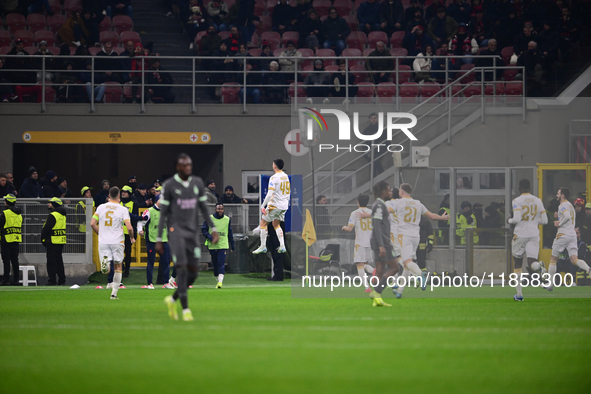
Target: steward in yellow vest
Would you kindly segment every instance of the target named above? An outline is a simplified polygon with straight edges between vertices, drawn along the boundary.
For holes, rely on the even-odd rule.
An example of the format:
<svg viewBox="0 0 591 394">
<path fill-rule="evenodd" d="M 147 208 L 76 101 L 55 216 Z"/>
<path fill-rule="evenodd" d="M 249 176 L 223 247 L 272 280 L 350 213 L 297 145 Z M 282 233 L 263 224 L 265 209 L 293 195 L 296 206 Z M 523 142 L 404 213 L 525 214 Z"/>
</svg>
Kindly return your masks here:
<svg viewBox="0 0 591 394">
<path fill-rule="evenodd" d="M 23 219 L 21 213 L 21 209 L 15 205 L 16 201 L 16 197 L 12 194 L 8 194 L 4 199 L 6 209 L 0 214 L 1 254 L 4 266 L 4 276 L 1 285 L 18 285 L 19 281 L 19 245 L 22 241 L 22 231 L 21 233 Z M 9 281 L 10 275 L 10 270 L 12 264 L 13 281 Z"/>
<path fill-rule="evenodd" d="M 472 206 L 468 201 L 464 201 L 461 205 L 461 212 L 457 213 L 456 218 L 456 234 L 460 239 L 460 245 L 466 245 L 465 230 L 467 228 L 477 228 L 477 221 L 476 217 L 472 211 Z M 474 232 L 473 239 L 473 244 L 478 244 L 479 238 L 476 232 Z"/>
<path fill-rule="evenodd" d="M 219 235 L 219 240 L 216 244 L 212 243 L 212 237 L 211 230 L 205 220 L 201 228 L 203 234 L 206 238 L 206 245 L 209 250 L 214 268 L 214 275 L 217 279 L 217 283 L 216 288 L 222 288 L 223 280 L 225 273 L 225 262 L 229 247 L 234 252 L 234 241 L 230 218 L 224 215 L 224 204 L 220 202 L 215 205 L 215 213 L 210 216 Z"/>
<path fill-rule="evenodd" d="M 62 254 L 64 245 L 66 244 L 66 211 L 61 200 L 55 197 L 49 201 L 48 206 L 50 212 L 42 229 L 41 236 L 41 240 L 46 249 L 48 280 L 48 285 L 65 285 L 66 278 Z"/>
<path fill-rule="evenodd" d="M 77 222 L 79 223 L 78 228 L 79 232 L 86 233 L 86 203 L 83 201 L 79 201 L 76 207 Z M 81 189 L 81 198 L 88 198 L 92 199 L 91 191 L 89 187 L 86 186 Z M 95 208 L 95 203 L 93 199 L 92 204 L 92 208 Z"/>
<path fill-rule="evenodd" d="M 449 245 L 449 235 L 450 221 L 449 219 L 446 221 L 438 221 L 438 244 L 443 245 Z M 444 198 L 440 205 L 440 208 L 438 212 L 439 215 L 447 214 L 450 215 L 450 194 L 445 194 Z"/>
</svg>

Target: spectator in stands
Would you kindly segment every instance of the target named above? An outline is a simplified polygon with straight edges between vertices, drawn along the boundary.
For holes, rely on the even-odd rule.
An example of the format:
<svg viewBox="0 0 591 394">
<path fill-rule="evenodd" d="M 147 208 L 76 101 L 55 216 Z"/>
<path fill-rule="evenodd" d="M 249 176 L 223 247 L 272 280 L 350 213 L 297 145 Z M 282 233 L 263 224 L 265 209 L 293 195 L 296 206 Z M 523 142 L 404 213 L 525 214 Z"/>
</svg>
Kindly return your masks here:
<svg viewBox="0 0 591 394">
<path fill-rule="evenodd" d="M 477 56 L 475 63 L 475 67 L 491 67 L 491 68 L 495 65 L 498 67 L 496 73 L 496 80 L 500 80 L 502 76 L 504 70 L 501 68 L 505 66 L 505 64 L 501 56 L 501 52 L 498 48 L 496 39 L 489 39 L 488 42 L 488 46 L 486 50 L 481 51 L 479 56 Z M 493 80 L 493 71 L 485 71 L 485 80 Z M 481 74 L 476 72 L 476 80 L 481 80 Z M 484 58 L 484 56 L 496 56 L 496 58 Z"/>
<path fill-rule="evenodd" d="M 507 47 L 512 46 L 516 36 L 520 33 L 521 29 L 520 22 L 515 11 L 515 9 L 511 8 L 506 16 L 502 17 L 497 25 L 495 25 L 494 35 L 495 35 L 500 49 Z"/>
<path fill-rule="evenodd" d="M 246 58 L 251 57 L 247 50 L 246 44 L 242 43 L 241 42 L 239 52 L 233 55 L 240 58 L 236 62 L 236 70 L 242 72 L 246 71 L 246 98 L 250 97 L 255 105 L 260 103 L 261 91 L 258 86 L 249 87 L 249 85 L 261 85 L 261 74 L 251 71 L 258 71 L 258 61 Z M 241 103 L 243 102 L 245 85 L 240 90 L 240 94 L 239 99 Z M 239 81 L 241 82 L 244 80 L 242 74 L 240 74 Z"/>
<path fill-rule="evenodd" d="M 11 81 L 16 85 L 14 89 L 18 101 L 23 102 L 24 96 L 27 95 L 32 96 L 36 102 L 40 103 L 42 100 L 42 85 L 20 85 L 23 84 L 35 84 L 37 81 L 37 72 L 33 70 L 34 65 L 30 58 L 29 54 L 24 49 L 24 42 L 19 39 L 16 42 L 16 46 L 12 48 L 8 55 L 18 55 L 18 57 L 8 59 L 9 61 L 7 68 L 17 70 L 19 70 L 10 72 Z M 41 73 L 39 75 L 41 78 Z"/>
<path fill-rule="evenodd" d="M 271 51 L 271 47 L 269 43 L 267 41 L 263 41 L 262 46 L 262 52 L 260 56 L 267 58 L 265 59 L 259 59 L 259 69 L 262 70 L 270 70 L 270 63 L 275 60 Z"/>
<path fill-rule="evenodd" d="M 118 54 L 113 50 L 113 42 L 105 42 L 103 46 L 101 51 L 97 53 L 97 57 L 95 61 L 95 68 L 100 71 L 104 71 L 99 74 L 99 80 L 101 83 L 108 82 L 120 82 L 119 73 L 112 71 L 119 69 L 120 62 Z"/>
<path fill-rule="evenodd" d="M 279 64 L 275 61 L 270 61 L 270 67 L 269 72 L 263 74 L 263 78 L 262 85 L 287 85 L 285 74 L 279 72 Z M 264 89 L 264 93 L 267 103 L 272 104 L 282 104 L 285 99 L 285 95 L 286 87 L 276 86 L 272 86 Z"/>
<path fill-rule="evenodd" d="M 160 61 L 157 57 L 150 60 L 150 69 L 146 76 L 146 80 L 145 82 L 147 86 L 148 94 L 146 98 L 148 103 L 152 103 L 157 98 L 159 98 L 158 102 L 170 103 L 174 103 L 175 99 L 175 95 L 171 91 L 172 86 L 162 86 L 165 85 L 173 85 L 173 80 L 170 73 L 163 71 L 161 67 Z"/>
<path fill-rule="evenodd" d="M 132 85 L 132 102 L 137 104 L 137 92 L 140 87 L 139 85 L 142 83 L 142 74 L 145 75 L 146 71 L 150 68 L 145 50 L 141 43 L 136 43 L 135 46 L 131 63 L 132 72 L 130 73 Z M 147 93 L 144 91 L 144 95 Z"/>
<path fill-rule="evenodd" d="M 133 19 L 133 9 L 131 6 L 131 0 L 106 0 L 106 12 L 109 17 L 113 19 L 113 15 L 119 15 L 123 14 L 128 16 Z"/>
<path fill-rule="evenodd" d="M 422 4 L 417 0 L 412 0 L 411 4 L 405 11 L 405 16 L 404 20 L 406 21 L 406 33 L 410 33 L 416 25 L 427 26 L 427 22 L 424 18 L 424 10 Z"/>
<path fill-rule="evenodd" d="M 455 20 L 459 24 L 461 23 L 468 24 L 470 20 L 471 8 L 470 3 L 466 0 L 453 0 L 451 4 L 447 8 L 447 14 Z"/>
<path fill-rule="evenodd" d="M 94 102 L 101 102 L 103 99 L 105 90 L 105 86 L 101 79 L 101 73 L 94 71 L 94 84 L 93 86 L 92 73 L 92 60 L 87 58 L 85 65 L 87 71 L 80 72 L 78 77 L 81 82 L 86 85 L 87 95 L 89 103 L 92 99 L 93 91 L 94 93 Z"/>
<path fill-rule="evenodd" d="M 28 2 L 30 3 L 30 4 L 27 9 L 27 14 L 37 13 L 41 13 L 45 8 L 45 10 L 49 16 L 53 16 L 55 14 L 54 13 L 48 1 L 49 0 L 32 0 Z"/>
<path fill-rule="evenodd" d="M 6 172 L 5 177 L 6 175 L 7 183 L 8 193 L 18 196 L 18 193 L 14 184 L 14 177 L 12 173 L 10 172 Z"/>
<path fill-rule="evenodd" d="M 380 25 L 381 30 L 387 33 L 389 38 L 395 31 L 399 31 L 404 30 L 404 9 L 400 0 L 384 0 L 380 5 L 379 17 Z"/>
<path fill-rule="evenodd" d="M 213 53 L 212 56 L 217 57 L 225 57 L 222 59 L 213 59 L 211 65 L 211 71 L 224 71 L 228 72 L 235 69 L 234 64 L 234 59 L 232 59 L 230 54 L 227 50 L 227 45 L 226 41 L 222 41 L 219 46 L 218 50 Z M 217 72 L 209 74 L 209 84 L 221 85 L 225 82 L 233 81 L 234 75 L 230 73 L 225 73 Z M 216 96 L 220 97 L 221 93 L 221 87 L 217 86 L 216 88 Z"/>
<path fill-rule="evenodd" d="M 449 43 L 449 47 L 455 56 L 463 56 L 460 60 L 462 64 L 473 64 L 474 60 L 473 56 L 478 53 L 479 47 L 477 42 L 467 30 L 466 26 L 463 22 L 458 25 L 458 29 L 457 34 L 453 36 Z"/>
<path fill-rule="evenodd" d="M 55 172 L 51 170 L 47 171 L 45 177 L 41 181 L 43 193 L 45 198 L 61 197 L 61 192 L 59 188 L 59 184 L 57 182 L 58 178 Z"/>
<path fill-rule="evenodd" d="M 447 43 L 442 43 L 437 56 L 442 56 L 449 57 L 444 59 L 436 58 L 432 58 L 431 69 L 431 73 L 432 77 L 439 81 L 445 81 L 445 76 L 446 62 L 447 64 L 448 76 L 448 80 L 453 80 L 456 74 L 455 71 L 461 68 L 459 64 L 461 62 L 453 57 L 454 53 L 449 51 L 449 47 Z"/>
<path fill-rule="evenodd" d="M 351 31 L 348 24 L 345 19 L 340 17 L 335 7 L 329 7 L 329 15 L 323 24 L 323 36 L 324 40 L 323 47 L 327 49 L 334 48 L 336 56 L 339 56 L 345 48 L 347 38 Z"/>
<path fill-rule="evenodd" d="M 524 25 L 523 30 L 520 34 L 515 37 L 513 46 L 514 52 L 516 56 L 520 57 L 523 52 L 527 51 L 530 41 L 534 41 L 536 42 L 539 40 L 537 31 L 536 33 L 531 22 L 526 22 Z"/>
<path fill-rule="evenodd" d="M 476 11 L 475 16 L 471 18 L 469 26 L 470 33 L 471 33 L 478 43 L 481 48 L 487 46 L 487 40 L 492 32 L 486 27 L 484 19 L 484 10 L 480 9 Z"/>
<path fill-rule="evenodd" d="M 386 51 L 384 42 L 380 41 L 376 43 L 376 49 L 369 54 L 368 59 L 368 70 L 373 71 L 372 76 L 374 84 L 378 84 L 382 82 L 388 82 L 391 74 L 394 70 L 394 62 L 392 57 L 389 52 Z"/>
<path fill-rule="evenodd" d="M 241 43 L 244 43 L 244 41 L 238 30 L 237 26 L 232 26 L 230 30 L 231 34 L 229 36 L 226 40 L 227 50 L 231 57 L 239 51 L 239 47 Z"/>
<path fill-rule="evenodd" d="M 138 189 L 134 192 L 134 196 L 138 204 L 139 209 L 140 208 L 148 208 L 152 206 L 153 205 L 152 200 L 147 194 L 147 187 L 144 183 L 140 183 L 137 188 Z"/>
<path fill-rule="evenodd" d="M 234 23 L 241 31 L 241 35 L 249 47 L 253 45 L 251 41 L 256 28 L 252 21 L 260 21 L 260 18 L 254 14 L 255 0 L 240 0 L 235 4 L 239 4 L 239 8 L 237 17 Z"/>
<path fill-rule="evenodd" d="M 120 69 L 124 71 L 120 76 L 122 83 L 130 82 L 131 78 L 130 73 L 132 69 L 132 57 L 134 56 L 134 52 L 135 46 L 133 41 L 130 40 L 125 43 L 125 49 L 120 55 L 121 62 Z"/>
<path fill-rule="evenodd" d="M 105 203 L 106 203 L 109 196 L 110 183 L 108 180 L 104 179 L 101 183 L 101 189 L 94 197 L 94 203 L 96 208 Z"/>
<path fill-rule="evenodd" d="M 87 44 L 91 46 L 96 45 L 100 42 L 100 32 L 99 25 L 102 21 L 104 19 L 104 15 L 102 13 L 96 14 L 90 9 L 84 9 L 81 14 L 85 26 L 89 33 Z"/>
<path fill-rule="evenodd" d="M 242 198 L 238 197 L 234 192 L 233 186 L 229 185 L 225 187 L 224 194 L 220 197 L 220 202 L 224 204 L 238 204 L 242 203 L 247 204 L 249 200 Z"/>
<path fill-rule="evenodd" d="M 302 48 L 306 47 L 316 52 L 320 46 L 320 43 L 323 41 L 322 36 L 322 23 L 319 18 L 317 11 L 315 9 L 311 8 L 308 12 L 307 16 L 300 21 L 299 26 L 299 47 Z"/>
<path fill-rule="evenodd" d="M 209 196 L 213 196 L 211 200 L 215 199 L 216 200 L 211 202 L 216 204 L 219 199 L 219 196 L 216 191 L 216 187 L 215 180 L 211 179 L 207 182 L 205 193 Z"/>
<path fill-rule="evenodd" d="M 492 25 L 496 24 L 507 11 L 506 9 L 507 7 L 504 0 L 487 0 L 484 6 L 484 17 L 485 23 Z"/>
<path fill-rule="evenodd" d="M 229 24 L 229 9 L 227 3 L 223 0 L 211 0 L 207 5 L 208 22 L 215 27 L 215 30 L 220 31 L 227 31 Z M 202 56 L 208 56 L 208 54 Z M 209 33 L 210 28 L 208 28 Z"/>
<path fill-rule="evenodd" d="M 137 179 L 135 175 L 131 175 L 128 179 L 127 185 L 131 187 L 132 191 L 136 191 Z"/>
<path fill-rule="evenodd" d="M 471 11 L 470 16 L 473 17 L 480 11 L 484 12 L 484 7 L 482 3 L 482 0 L 472 0 L 471 7 Z M 518 1 L 520 0 L 515 0 Z"/>
<path fill-rule="evenodd" d="M 282 35 L 285 31 L 293 31 L 292 21 L 294 9 L 286 0 L 279 0 L 279 3 L 273 8 L 272 15 L 272 30 Z"/>
<path fill-rule="evenodd" d="M 90 39 L 90 33 L 86 27 L 83 19 L 78 11 L 73 11 L 70 16 L 59 29 L 57 33 L 59 37 L 64 43 L 70 47 L 76 46 L 77 47 L 82 44 L 86 44 Z"/>
<path fill-rule="evenodd" d="M 415 81 L 419 83 L 425 81 L 435 81 L 431 76 L 431 69 L 433 54 L 433 48 L 431 45 L 427 45 L 422 52 L 417 55 L 413 62 L 413 69 L 415 72 Z"/>
<path fill-rule="evenodd" d="M 206 29 L 205 18 L 202 12 L 202 8 L 195 2 L 192 1 L 190 6 L 191 12 L 185 24 L 185 28 L 190 41 L 189 49 L 194 49 L 194 42 L 196 37 L 199 32 Z"/>
<path fill-rule="evenodd" d="M 559 21 L 558 20 L 557 30 L 560 36 L 560 44 L 561 52 L 565 53 L 575 44 L 580 40 L 580 22 L 576 19 L 571 17 L 571 14 L 569 8 L 565 7 L 562 10 L 562 15 Z"/>
<path fill-rule="evenodd" d="M 296 5 L 293 10 L 291 23 L 293 31 L 301 31 L 301 22 L 309 16 L 309 10 L 312 9 L 312 2 L 305 0 L 297 0 Z M 302 47 L 302 45 L 299 46 Z"/>
<path fill-rule="evenodd" d="M 325 72 L 323 60 L 317 58 L 314 62 L 314 68 L 313 72 L 308 73 L 304 81 L 304 85 L 312 85 L 304 87 L 311 104 L 311 97 L 328 97 L 329 93 L 329 87 L 330 75 Z"/>
<path fill-rule="evenodd" d="M 353 73 L 348 73 L 348 81 L 347 78 L 347 71 L 346 73 L 347 64 L 346 59 L 339 60 L 339 71 L 332 74 L 330 79 L 334 85 L 330 88 L 330 92 L 333 97 L 347 97 L 346 86 L 348 83 L 348 97 L 351 98 L 356 96 L 358 89 L 355 85 L 355 81 L 356 77 Z"/>
<path fill-rule="evenodd" d="M 403 46 L 408 52 L 408 56 L 416 56 L 428 45 L 434 46 L 433 42 L 425 33 L 425 27 L 422 25 L 416 25 L 405 37 L 403 41 Z"/>
<path fill-rule="evenodd" d="M 549 21 L 545 21 L 543 24 L 543 29 L 539 35 L 539 44 L 538 48 L 542 53 L 545 59 L 546 63 L 545 67 L 549 67 L 550 63 L 555 61 L 558 59 L 559 37 L 556 31 L 551 26 Z"/>
<path fill-rule="evenodd" d="M 6 174 L 2 173 L 0 173 L 0 196 L 5 196 L 9 194 L 9 187 Z"/>
<path fill-rule="evenodd" d="M 538 50 L 538 44 L 534 41 L 529 41 L 528 50 L 523 52 L 518 58 L 517 65 L 525 67 L 525 77 L 521 72 L 516 75 L 515 80 L 523 80 L 526 78 L 531 77 L 535 78 L 536 83 L 540 84 L 545 73 L 544 65 L 545 63 L 545 59 L 543 53 Z"/>
<path fill-rule="evenodd" d="M 83 87 L 79 84 L 77 84 L 78 79 L 78 73 L 73 70 L 74 65 L 69 59 L 64 63 L 63 67 L 66 71 L 59 72 L 53 84 L 57 87 L 57 98 L 58 102 L 82 102 L 85 95 L 87 95 Z"/>
<path fill-rule="evenodd" d="M 358 17 L 360 31 L 361 31 L 367 34 L 372 31 L 381 31 L 380 22 L 380 11 L 381 5 L 375 0 L 368 0 L 360 4 L 357 14 L 357 19 Z"/>
<path fill-rule="evenodd" d="M 54 77 L 54 74 L 46 70 L 52 70 L 56 69 L 55 59 L 52 54 L 48 49 L 47 42 L 43 40 L 39 42 L 38 51 L 34 53 L 34 56 L 53 56 L 44 59 L 45 65 L 44 67 L 46 71 L 45 76 L 46 81 L 53 81 Z M 37 69 L 43 69 L 43 59 L 34 59 L 33 66 Z M 37 70 L 37 80 L 40 81 L 42 80 L 42 72 Z"/>
<path fill-rule="evenodd" d="M 4 103 L 16 101 L 18 98 L 14 93 L 14 87 L 11 85 L 0 85 L 0 97 Z M 11 83 L 10 76 L 11 78 L 11 72 L 3 70 L 9 68 L 5 66 L 5 59 L 0 58 L 0 84 Z"/>
<path fill-rule="evenodd" d="M 429 37 L 433 39 L 436 46 L 440 47 L 443 42 L 448 42 L 457 34 L 458 30 L 458 25 L 456 21 L 452 18 L 446 14 L 445 7 L 439 7 L 437 10 L 437 16 L 430 21 L 428 28 L 428 33 Z"/>
<path fill-rule="evenodd" d="M 71 191 L 67 186 L 67 180 L 64 178 L 58 178 L 57 181 L 58 188 L 60 192 L 60 197 L 58 198 L 71 198 L 74 196 L 73 195 Z"/>
<path fill-rule="evenodd" d="M 199 56 L 212 56 L 212 54 L 220 48 L 220 44 L 222 40 L 217 31 L 215 24 L 210 24 L 208 27 L 207 33 L 202 37 L 199 46 Z M 210 68 L 208 61 L 202 60 L 205 70 Z"/>
<path fill-rule="evenodd" d="M 425 12 L 425 18 L 429 23 L 433 18 L 437 17 L 437 13 L 438 13 L 440 8 L 446 8 L 445 1 L 446 0 L 434 0 L 430 5 L 426 7 Z"/>
<path fill-rule="evenodd" d="M 38 181 L 38 173 L 35 167 L 31 166 L 28 171 L 29 176 L 23 183 L 19 192 L 21 198 L 43 198 L 43 191 L 41 186 Z"/>
<path fill-rule="evenodd" d="M 301 52 L 297 50 L 294 41 L 288 41 L 286 45 L 286 49 L 280 54 L 279 58 L 279 62 L 282 71 L 292 71 L 290 72 L 296 71 L 296 62 L 295 58 L 302 58 Z M 298 61 L 297 66 L 298 71 L 301 67 L 301 61 Z"/>
</svg>

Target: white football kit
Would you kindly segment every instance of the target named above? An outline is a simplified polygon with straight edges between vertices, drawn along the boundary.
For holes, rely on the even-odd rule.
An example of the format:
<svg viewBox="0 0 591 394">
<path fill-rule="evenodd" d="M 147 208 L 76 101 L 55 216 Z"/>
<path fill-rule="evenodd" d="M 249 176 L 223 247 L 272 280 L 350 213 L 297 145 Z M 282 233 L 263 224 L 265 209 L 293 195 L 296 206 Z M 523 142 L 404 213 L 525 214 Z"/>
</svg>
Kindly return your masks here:
<svg viewBox="0 0 591 394">
<path fill-rule="evenodd" d="M 566 201 L 559 205 L 558 212 L 558 221 L 560 222 L 560 226 L 558 227 L 557 234 L 552 246 L 552 256 L 558 257 L 566 248 L 569 256 L 578 255 L 577 238 L 575 230 L 575 212 L 574 208 L 570 202 Z"/>
<path fill-rule="evenodd" d="M 385 202 L 385 204 L 388 209 L 390 225 L 390 239 L 393 247 L 395 257 L 400 257 L 401 253 L 401 246 L 399 242 L 398 233 L 398 220 L 395 212 L 393 206 L 396 199 L 392 199 Z"/>
<path fill-rule="evenodd" d="M 123 226 L 125 226 L 125 222 L 130 222 L 130 218 L 128 209 L 120 204 L 110 203 L 106 203 L 99 206 L 93 216 L 98 221 L 99 231 L 99 257 L 102 258 L 106 257 L 108 261 L 112 261 L 116 263 L 122 263 L 124 256 L 124 237 Z"/>
<path fill-rule="evenodd" d="M 419 201 L 409 197 L 396 200 L 392 205 L 398 224 L 398 238 L 401 249 L 402 262 L 416 258 L 416 251 L 419 245 L 420 237 L 420 230 L 419 225 L 421 220 L 421 216 L 428 212 L 425 206 Z"/>
<path fill-rule="evenodd" d="M 354 259 L 354 263 L 360 263 L 373 262 L 373 253 L 370 245 L 370 241 L 372 229 L 372 221 L 371 217 L 363 218 L 358 217 L 359 213 L 363 213 L 371 215 L 371 209 L 365 207 L 363 208 L 359 208 L 351 213 L 348 224 L 348 226 L 355 228 L 355 240 Z"/>
<path fill-rule="evenodd" d="M 288 210 L 290 201 L 290 182 L 288 176 L 282 170 L 272 176 L 269 181 L 268 192 L 274 192 L 267 206 L 267 214 L 262 217 L 266 222 L 271 222 L 274 220 L 284 221 L 286 211 Z"/>
<path fill-rule="evenodd" d="M 524 193 L 512 201 L 513 217 L 507 221 L 511 224 L 515 224 L 514 234 L 512 244 L 512 255 L 516 258 L 522 258 L 524 257 L 537 259 L 539 252 L 539 245 L 540 239 L 538 225 L 547 223 L 547 216 L 542 202 L 539 198 L 528 193 Z"/>
</svg>

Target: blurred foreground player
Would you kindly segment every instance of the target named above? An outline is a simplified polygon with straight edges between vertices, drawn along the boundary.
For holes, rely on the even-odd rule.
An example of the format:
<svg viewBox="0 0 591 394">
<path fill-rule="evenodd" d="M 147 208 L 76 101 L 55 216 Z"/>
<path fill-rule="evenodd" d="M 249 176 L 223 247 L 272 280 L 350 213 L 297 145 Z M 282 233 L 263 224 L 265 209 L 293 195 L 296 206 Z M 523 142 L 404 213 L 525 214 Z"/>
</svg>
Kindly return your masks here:
<svg viewBox="0 0 591 394">
<path fill-rule="evenodd" d="M 161 196 L 161 211 L 156 240 L 156 250 L 161 256 L 164 251 L 162 240 L 164 225 L 168 230 L 168 242 L 177 273 L 177 288 L 172 296 L 165 297 L 169 315 L 174 320 L 178 320 L 177 306 L 176 301 L 180 298 L 183 310 L 182 317 L 185 322 L 194 320 L 192 313 L 188 306 L 188 286 L 192 285 L 198 275 L 198 260 L 201 254 L 198 244 L 199 224 L 198 205 L 204 218 L 211 229 L 212 243 L 218 243 L 219 235 L 210 217 L 206 203 L 205 186 L 202 178 L 192 176 L 192 161 L 189 155 L 182 153 L 177 157 L 176 166 L 176 174 L 164 183 Z"/>
<path fill-rule="evenodd" d="M 131 244 L 135 243 L 133 232 L 128 209 L 120 204 L 120 191 L 118 187 L 112 187 L 109 191 L 109 200 L 105 204 L 101 204 L 97 209 L 91 220 L 91 226 L 99 238 L 99 256 L 102 274 L 107 274 L 110 269 L 110 264 L 113 263 L 115 273 L 113 279 L 113 283 L 111 296 L 111 300 L 118 299 L 117 295 L 122 278 L 125 242 L 125 238 L 123 228 L 124 225 L 131 239 Z"/>
</svg>

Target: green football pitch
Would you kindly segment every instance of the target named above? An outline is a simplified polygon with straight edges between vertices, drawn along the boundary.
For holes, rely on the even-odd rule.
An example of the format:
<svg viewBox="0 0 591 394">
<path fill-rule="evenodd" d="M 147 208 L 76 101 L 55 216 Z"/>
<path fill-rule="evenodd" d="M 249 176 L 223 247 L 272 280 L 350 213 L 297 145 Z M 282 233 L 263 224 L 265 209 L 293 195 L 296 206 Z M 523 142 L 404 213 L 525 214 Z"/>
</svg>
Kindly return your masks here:
<svg viewBox="0 0 591 394">
<path fill-rule="evenodd" d="M 237 275 L 228 275 L 222 290 L 215 290 L 212 276 L 201 276 L 190 293 L 190 306 L 195 317 L 193 322 L 170 321 L 162 298 L 172 292 L 164 289 L 144 290 L 133 284 L 119 291 L 119 301 L 109 301 L 109 290 L 94 290 L 95 283 L 75 290 L 60 287 L 0 288 L 0 393 L 158 393 L 190 392 L 207 393 L 482 393 L 588 393 L 591 388 L 591 305 L 591 288 L 560 288 L 551 293 L 538 289 L 525 290 L 525 302 L 512 301 L 513 289 L 489 288 L 487 298 L 476 298 L 480 289 L 451 289 L 455 298 L 417 298 L 425 292 L 408 288 L 403 299 L 395 300 L 389 292 L 385 297 L 394 305 L 390 308 L 374 308 L 368 298 L 292 298 L 289 282 L 279 283 Z"/>
</svg>

